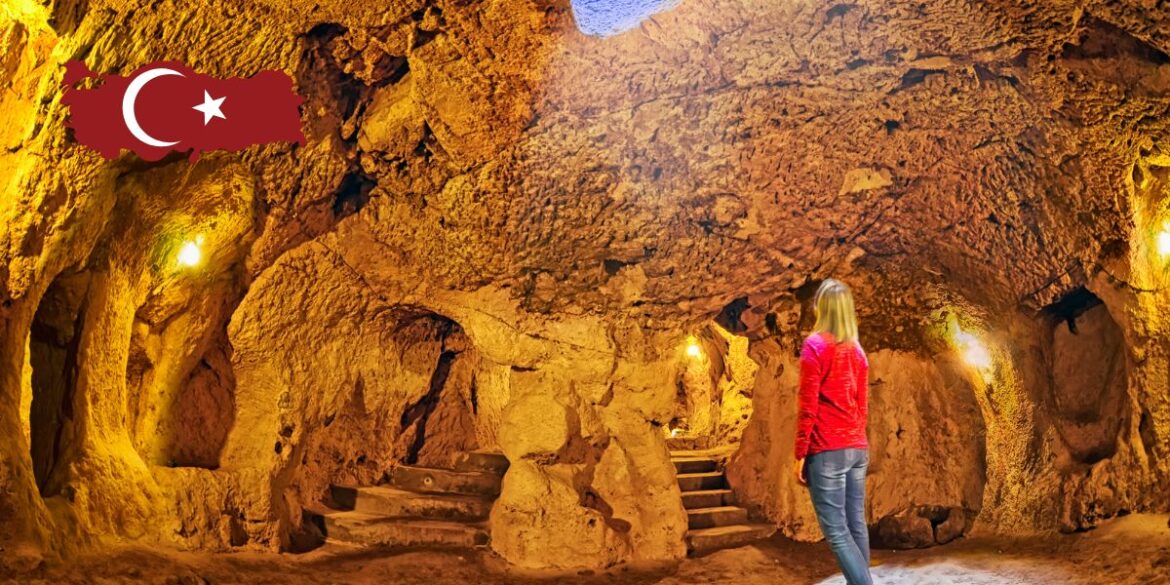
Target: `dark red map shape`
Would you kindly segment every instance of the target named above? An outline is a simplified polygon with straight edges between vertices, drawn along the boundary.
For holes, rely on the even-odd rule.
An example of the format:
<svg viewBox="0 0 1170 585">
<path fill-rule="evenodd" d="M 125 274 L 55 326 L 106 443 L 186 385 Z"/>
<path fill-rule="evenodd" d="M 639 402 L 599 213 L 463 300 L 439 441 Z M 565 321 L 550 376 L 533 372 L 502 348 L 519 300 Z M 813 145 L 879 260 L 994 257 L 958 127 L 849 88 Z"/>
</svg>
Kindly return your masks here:
<svg viewBox="0 0 1170 585">
<path fill-rule="evenodd" d="M 236 151 L 254 145 L 275 142 L 293 142 L 302 145 L 306 142 L 301 127 L 299 105 L 305 100 L 293 91 L 292 79 L 285 73 L 272 70 L 262 71 L 250 77 L 220 79 L 201 74 L 178 62 L 155 62 L 138 69 L 128 76 L 110 75 L 98 76 L 79 61 L 71 61 L 66 64 L 62 102 L 70 108 L 69 126 L 78 142 L 96 150 L 106 159 L 115 159 L 123 148 L 131 150 L 144 160 L 155 162 L 171 152 L 190 152 L 193 161 L 203 152 L 214 150 Z M 177 143 L 170 146 L 153 146 L 134 137 L 123 114 L 123 101 L 127 90 L 136 77 L 160 67 L 182 74 L 154 77 L 142 87 L 133 103 L 133 112 L 139 127 L 154 140 Z M 225 98 L 219 107 L 224 117 L 213 117 L 205 123 L 205 114 L 192 108 L 205 102 L 205 91 L 212 99 Z M 99 80 L 93 88 L 80 89 L 76 86 L 84 79 L 95 77 Z"/>
</svg>

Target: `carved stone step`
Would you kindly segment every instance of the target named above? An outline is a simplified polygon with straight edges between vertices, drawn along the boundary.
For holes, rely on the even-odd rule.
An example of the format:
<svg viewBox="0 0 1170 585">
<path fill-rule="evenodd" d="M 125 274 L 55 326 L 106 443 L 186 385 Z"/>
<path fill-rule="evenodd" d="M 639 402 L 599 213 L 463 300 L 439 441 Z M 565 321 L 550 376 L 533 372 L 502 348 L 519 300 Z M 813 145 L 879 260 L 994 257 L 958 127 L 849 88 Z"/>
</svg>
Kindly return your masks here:
<svg viewBox="0 0 1170 585">
<path fill-rule="evenodd" d="M 680 489 L 684 492 L 700 490 L 705 490 L 720 489 L 725 487 L 724 478 L 723 474 L 719 472 L 708 472 L 704 473 L 684 473 L 676 474 Z"/>
<path fill-rule="evenodd" d="M 677 473 L 698 473 L 713 472 L 717 470 L 717 462 L 713 459 L 701 457 L 672 457 L 671 461 L 674 465 Z"/>
<path fill-rule="evenodd" d="M 768 538 L 776 531 L 776 527 L 770 524 L 738 524 L 738 525 L 715 527 L 688 531 L 686 538 L 688 549 L 692 554 L 700 554 L 719 549 L 741 546 L 754 541 Z"/>
<path fill-rule="evenodd" d="M 486 545 L 490 536 L 483 525 L 428 520 L 417 520 L 381 517 L 352 511 L 326 513 L 324 519 L 327 542 L 344 543 L 361 546 L 423 546 L 469 548 Z"/>
<path fill-rule="evenodd" d="M 730 489 L 714 489 L 712 490 L 702 490 L 683 492 L 682 497 L 684 508 L 689 509 L 709 508 L 729 505 L 734 505 L 734 495 Z"/>
<path fill-rule="evenodd" d="M 401 465 L 392 469 L 389 474 L 390 485 L 403 490 L 424 493 L 457 494 L 496 497 L 500 490 L 501 476 L 493 473 L 452 470 Z"/>
<path fill-rule="evenodd" d="M 451 494 L 435 494 L 419 493 L 383 486 L 354 488 L 350 487 L 332 486 L 331 490 L 334 502 L 343 508 L 362 513 L 394 518 L 423 518 L 427 519 L 473 521 L 486 518 L 491 511 L 492 502 L 488 497 Z"/>
<path fill-rule="evenodd" d="M 501 453 L 482 451 L 473 451 L 461 453 L 456 462 L 454 467 L 456 471 L 464 471 L 487 472 L 503 476 L 510 464 L 507 458 Z"/>
<path fill-rule="evenodd" d="M 688 510 L 688 525 L 690 529 L 700 529 L 741 524 L 746 524 L 748 520 L 747 510 L 743 508 L 732 506 L 713 507 Z"/>
</svg>

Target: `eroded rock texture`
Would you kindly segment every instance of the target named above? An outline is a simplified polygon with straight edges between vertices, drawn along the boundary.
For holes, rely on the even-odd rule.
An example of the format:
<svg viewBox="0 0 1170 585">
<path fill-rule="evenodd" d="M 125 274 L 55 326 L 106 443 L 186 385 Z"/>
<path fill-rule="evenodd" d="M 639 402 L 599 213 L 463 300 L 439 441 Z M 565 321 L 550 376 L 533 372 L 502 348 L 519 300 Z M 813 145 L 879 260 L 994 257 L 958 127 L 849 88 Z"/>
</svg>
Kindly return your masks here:
<svg viewBox="0 0 1170 585">
<path fill-rule="evenodd" d="M 1151 2 L 759 2 L 687 0 L 621 35 L 599 39 L 578 32 L 566 1 L 141 2 L 136 0 L 0 2 L 0 186 L 0 540 L 3 564 L 21 569 L 102 542 L 131 540 L 216 550 L 239 546 L 294 549 L 313 538 L 302 512 L 325 498 L 329 482 L 373 481 L 404 460 L 442 464 L 455 449 L 499 448 L 513 461 L 492 516 L 492 548 L 518 566 L 571 568 L 679 558 L 686 524 L 663 431 L 675 417 L 685 341 L 717 318 L 759 367 L 730 435 L 741 436 L 728 475 L 741 500 L 797 538 L 816 538 L 809 504 L 789 474 L 796 350 L 812 321 L 807 302 L 819 279 L 837 276 L 854 287 L 874 368 L 872 522 L 892 547 L 943 543 L 967 531 L 1082 530 L 1123 511 L 1166 510 L 1170 473 L 1170 358 L 1166 261 L 1156 242 L 1170 215 L 1170 13 Z M 60 102 L 61 63 L 77 57 L 99 72 L 126 73 L 157 59 L 176 59 L 219 77 L 281 68 L 296 79 L 307 142 L 145 163 L 128 154 L 109 162 L 71 139 Z M 174 259 L 182 243 L 202 234 L 206 259 L 197 270 L 181 270 Z M 986 344 L 989 365 L 964 362 L 960 330 Z"/>
</svg>

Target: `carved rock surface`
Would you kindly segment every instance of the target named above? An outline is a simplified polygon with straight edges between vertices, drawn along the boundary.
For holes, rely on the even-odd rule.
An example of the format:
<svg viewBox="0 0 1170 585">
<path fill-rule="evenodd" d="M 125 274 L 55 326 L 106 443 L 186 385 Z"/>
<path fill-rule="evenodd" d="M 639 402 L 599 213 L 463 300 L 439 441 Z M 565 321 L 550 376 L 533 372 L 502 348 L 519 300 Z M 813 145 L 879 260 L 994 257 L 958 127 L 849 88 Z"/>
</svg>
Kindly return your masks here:
<svg viewBox="0 0 1170 585">
<path fill-rule="evenodd" d="M 1087 529 L 1124 511 L 1166 512 L 1170 479 L 1170 286 L 1157 239 L 1170 217 L 1170 13 L 1150 2 L 769 2 L 685 0 L 620 35 L 583 35 L 567 2 L 127 0 L 5 1 L 0 4 L 0 493 L 0 563 L 23 570 L 120 539 L 177 548 L 295 550 L 314 537 L 303 511 L 326 502 L 331 483 L 376 483 L 398 464 L 449 462 L 454 450 L 501 449 L 513 460 L 491 520 L 492 545 L 508 562 L 527 567 L 596 568 L 629 561 L 680 559 L 687 527 L 663 434 L 675 414 L 686 340 L 717 318 L 759 366 L 749 393 L 735 363 L 714 386 L 731 405 L 715 431 L 732 447 L 727 471 L 738 502 L 798 539 L 819 537 L 807 496 L 790 481 L 796 353 L 813 322 L 809 301 L 820 280 L 834 276 L 853 286 L 873 374 L 871 526 L 909 510 L 962 510 L 966 529 L 1013 533 Z M 59 81 L 70 58 L 100 72 L 128 72 L 155 60 L 176 60 L 220 78 L 284 70 L 302 96 L 303 147 L 275 144 L 146 164 L 129 154 L 107 162 L 67 133 Z M 175 255 L 202 235 L 202 264 L 185 270 Z M 973 361 L 959 331 L 982 343 Z"/>
</svg>

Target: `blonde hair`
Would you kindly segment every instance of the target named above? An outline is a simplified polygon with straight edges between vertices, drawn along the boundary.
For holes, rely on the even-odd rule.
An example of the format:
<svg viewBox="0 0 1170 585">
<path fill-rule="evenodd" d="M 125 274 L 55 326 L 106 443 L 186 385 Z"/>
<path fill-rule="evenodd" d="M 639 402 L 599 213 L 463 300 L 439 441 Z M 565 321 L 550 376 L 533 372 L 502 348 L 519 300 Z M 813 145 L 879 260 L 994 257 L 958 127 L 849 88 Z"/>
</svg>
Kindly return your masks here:
<svg viewBox="0 0 1170 585">
<path fill-rule="evenodd" d="M 814 300 L 816 319 L 813 331 L 830 333 L 837 342 L 858 341 L 858 328 L 853 299 L 850 289 L 844 284 L 834 279 L 826 279 L 819 288 Z"/>
</svg>

